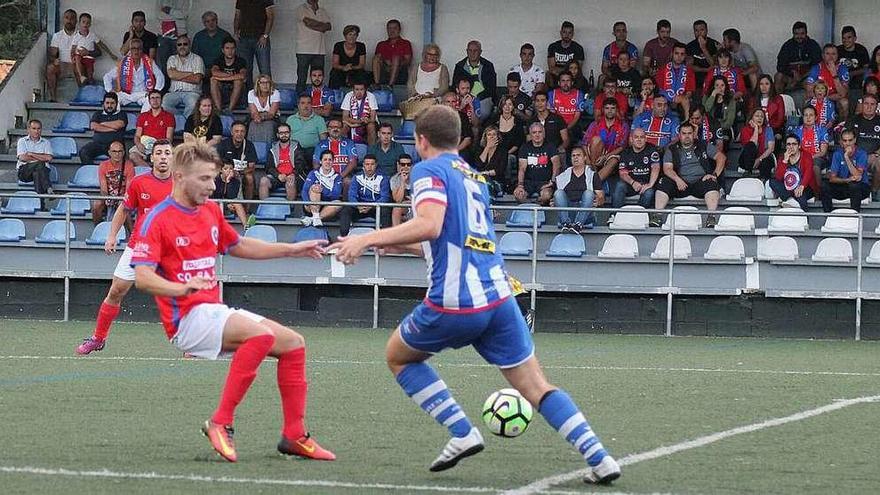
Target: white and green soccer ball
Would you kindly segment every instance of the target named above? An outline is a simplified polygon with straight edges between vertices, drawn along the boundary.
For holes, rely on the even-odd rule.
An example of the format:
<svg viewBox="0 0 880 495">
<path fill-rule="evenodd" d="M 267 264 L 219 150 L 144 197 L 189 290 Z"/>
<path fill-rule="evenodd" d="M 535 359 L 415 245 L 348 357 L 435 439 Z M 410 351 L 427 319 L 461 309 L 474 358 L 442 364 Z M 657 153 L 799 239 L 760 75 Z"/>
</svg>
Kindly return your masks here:
<svg viewBox="0 0 880 495">
<path fill-rule="evenodd" d="M 510 388 L 505 388 L 492 393 L 484 403 L 482 417 L 485 424 L 491 433 L 503 437 L 512 438 L 521 435 L 527 428 L 533 417 L 533 409 L 531 405 L 517 390 Z"/>
</svg>

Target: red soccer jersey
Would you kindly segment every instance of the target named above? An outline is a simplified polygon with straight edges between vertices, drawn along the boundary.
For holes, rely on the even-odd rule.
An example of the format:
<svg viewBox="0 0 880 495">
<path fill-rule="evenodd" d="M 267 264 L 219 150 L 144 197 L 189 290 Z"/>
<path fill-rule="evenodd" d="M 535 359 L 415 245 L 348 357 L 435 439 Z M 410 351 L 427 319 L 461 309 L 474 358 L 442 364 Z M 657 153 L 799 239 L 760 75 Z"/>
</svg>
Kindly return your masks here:
<svg viewBox="0 0 880 495">
<path fill-rule="evenodd" d="M 123 198 L 123 207 L 127 210 L 136 212 L 136 222 L 132 233 L 128 242 L 132 247 L 140 226 L 143 220 L 154 206 L 166 199 L 171 193 L 173 182 L 170 176 L 166 179 L 159 179 L 152 173 L 147 173 L 135 177 L 131 180 Z"/>
<path fill-rule="evenodd" d="M 134 247 L 132 266 L 147 265 L 157 267 L 156 272 L 170 282 L 184 283 L 197 275 L 215 279 L 216 254 L 226 252 L 240 241 L 239 235 L 226 221 L 220 208 L 216 203 L 209 202 L 194 209 L 186 208 L 168 197 L 154 208 L 147 216 L 138 230 L 139 238 Z M 207 303 L 221 303 L 219 286 L 215 285 L 211 288 L 180 297 L 155 297 L 162 322 L 169 340 L 175 335 L 180 321 L 197 305 Z"/>
<path fill-rule="evenodd" d="M 152 137 L 156 139 L 168 139 L 167 132 L 168 128 L 174 129 L 176 124 L 174 116 L 170 113 L 164 110 L 160 110 L 159 114 L 154 116 L 151 111 L 140 113 L 137 119 L 136 126 L 142 128 L 143 135 Z"/>
</svg>

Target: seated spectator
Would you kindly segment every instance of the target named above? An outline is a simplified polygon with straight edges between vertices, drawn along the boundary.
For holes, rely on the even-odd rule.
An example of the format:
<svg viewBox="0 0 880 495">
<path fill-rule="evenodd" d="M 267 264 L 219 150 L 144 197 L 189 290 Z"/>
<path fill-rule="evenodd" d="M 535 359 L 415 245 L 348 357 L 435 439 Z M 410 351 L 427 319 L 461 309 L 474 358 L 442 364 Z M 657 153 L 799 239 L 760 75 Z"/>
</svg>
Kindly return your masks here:
<svg viewBox="0 0 880 495">
<path fill-rule="evenodd" d="M 880 44 L 872 50 L 872 53 L 865 76 L 865 78 L 872 77 L 876 78 L 880 81 Z"/>
<path fill-rule="evenodd" d="M 191 51 L 196 54 L 202 59 L 204 64 L 209 64 L 223 56 L 223 52 L 222 48 L 224 40 L 228 38 L 233 38 L 231 34 L 218 26 L 218 16 L 216 12 L 212 11 L 207 11 L 202 14 L 201 18 L 204 28 L 196 33 L 192 38 L 191 47 Z M 203 79 L 203 86 L 202 93 L 210 93 L 210 78 L 207 73 Z"/>
<path fill-rule="evenodd" d="M 382 203 L 387 203 L 391 201 L 391 191 L 388 177 L 378 172 L 376 157 L 368 154 L 364 158 L 362 171 L 354 176 L 348 194 L 347 201 L 353 203 L 359 203 L 358 206 L 343 206 L 339 214 L 340 230 L 340 236 L 348 236 L 352 222 L 367 218 L 374 219 L 376 207 L 369 204 Z M 380 228 L 388 227 L 391 223 L 391 208 L 381 208 L 379 212 Z"/>
<path fill-rule="evenodd" d="M 480 42 L 472 39 L 467 46 L 467 56 L 455 64 L 453 75 L 453 85 L 457 85 L 458 81 L 465 79 L 469 80 L 471 85 L 471 95 L 481 103 L 476 108 L 479 112 L 478 117 L 480 122 L 485 121 L 491 115 L 493 103 L 496 97 L 497 77 L 494 65 L 482 56 L 482 50 Z"/>
<path fill-rule="evenodd" d="M 647 138 L 647 142 L 659 148 L 664 148 L 678 140 L 680 124 L 678 118 L 672 115 L 668 115 L 667 99 L 661 95 L 655 95 L 650 113 L 647 111 L 636 116 L 632 122 L 631 131 L 640 128 L 645 131 Z"/>
<path fill-rule="evenodd" d="M 455 92 L 458 99 L 458 103 L 457 110 L 466 114 L 473 130 L 476 134 L 479 134 L 481 101 L 475 98 L 471 93 L 471 84 L 469 80 L 461 78 L 455 86 Z"/>
<path fill-rule="evenodd" d="M 628 196 L 639 195 L 638 203 L 645 208 L 653 208 L 655 195 L 654 187 L 660 177 L 660 150 L 647 142 L 647 137 L 645 131 L 639 127 L 630 132 L 629 139 L 630 145 L 621 152 L 619 164 L 619 178 L 613 190 L 612 197 L 612 208 L 622 208 Z"/>
<path fill-rule="evenodd" d="M 335 42 L 332 53 L 329 87 L 335 89 L 343 87 L 352 87 L 356 81 L 366 81 L 366 47 L 364 43 L 356 41 L 361 29 L 356 25 L 347 25 L 343 30 L 344 41 Z"/>
<path fill-rule="evenodd" d="M 601 114 L 602 108 L 606 101 L 615 101 L 618 109 L 618 117 L 622 120 L 627 119 L 629 108 L 629 100 L 625 94 L 619 91 L 616 80 L 609 78 L 604 81 L 602 90 L 596 97 L 594 101 L 594 110 L 597 119 Z"/>
<path fill-rule="evenodd" d="M 232 163 L 236 174 L 241 180 L 243 185 L 242 198 L 247 199 L 255 199 L 255 181 L 254 174 L 257 158 L 256 149 L 251 141 L 246 140 L 246 123 L 239 121 L 232 124 L 231 137 L 222 139 L 216 150 L 223 163 Z"/>
<path fill-rule="evenodd" d="M 310 70 L 309 84 L 305 88 L 303 92 L 299 93 L 300 97 L 309 94 L 313 113 L 325 118 L 329 118 L 333 110 L 333 104 L 334 92 L 323 85 L 324 79 L 324 68 L 316 67 Z"/>
<path fill-rule="evenodd" d="M 95 158 L 101 155 L 106 155 L 112 143 L 116 141 L 123 142 L 127 120 L 125 114 L 119 109 L 117 94 L 110 92 L 104 94 L 102 105 L 102 110 L 96 111 L 91 115 L 90 128 L 94 133 L 91 140 L 79 149 L 80 164 L 95 164 Z"/>
<path fill-rule="evenodd" d="M 212 199 L 225 200 L 233 200 L 241 198 L 241 181 L 238 176 L 232 163 L 225 162 L 215 179 L 215 188 L 211 196 Z M 256 222 L 256 218 L 250 220 L 244 207 L 241 203 L 230 203 L 228 202 L 223 204 L 223 210 L 231 213 L 235 215 L 246 229 Z"/>
<path fill-rule="evenodd" d="M 587 96 L 592 91 L 592 87 L 584 75 L 581 67 L 581 63 L 576 60 L 572 60 L 568 65 L 567 70 L 572 74 L 572 87 L 581 91 Z"/>
<path fill-rule="evenodd" d="M 723 48 L 717 52 L 716 59 L 717 64 L 708 69 L 705 80 L 702 86 L 704 96 L 712 91 L 715 78 L 720 76 L 724 78 L 736 101 L 742 100 L 747 91 L 744 78 L 741 70 L 733 65 L 731 54 L 727 49 Z"/>
<path fill-rule="evenodd" d="M 56 102 L 58 98 L 57 93 L 57 87 L 59 79 L 73 74 L 72 48 L 77 29 L 77 12 L 72 9 L 66 9 L 62 18 L 63 25 L 61 30 L 53 34 L 48 51 L 48 60 L 46 68 L 46 79 L 50 102 Z"/>
<path fill-rule="evenodd" d="M 499 101 L 496 105 L 496 115 L 500 110 L 500 100 L 506 96 L 513 99 L 514 106 L 514 114 L 520 119 L 527 122 L 532 116 L 534 112 L 532 100 L 528 95 L 521 90 L 521 77 L 519 73 L 515 72 L 509 72 L 506 79 L 507 93 L 499 97 Z"/>
<path fill-rule="evenodd" d="M 815 108 L 817 113 L 817 121 L 819 125 L 828 129 L 833 129 L 837 121 L 836 105 L 827 95 L 828 88 L 823 81 L 818 81 L 813 86 L 813 96 L 806 101 L 806 104 Z"/>
<path fill-rule="evenodd" d="M 554 177 L 553 181 L 556 189 L 553 195 L 553 206 L 560 208 L 574 207 L 587 208 L 597 208 L 602 206 L 606 200 L 601 177 L 587 164 L 586 152 L 582 146 L 574 146 L 571 151 L 571 166 Z M 580 210 L 576 212 L 574 222 L 571 221 L 571 211 L 564 210 L 558 212 L 557 224 L 563 233 L 579 234 L 581 230 L 594 228 L 595 220 L 594 213 Z"/>
<path fill-rule="evenodd" d="M 757 87 L 758 75 L 762 73 L 759 61 L 753 48 L 747 43 L 741 42 L 741 33 L 736 29 L 730 28 L 723 31 L 723 47 L 729 51 L 733 61 L 733 65 L 740 70 L 744 77 L 748 82 L 748 87 L 753 89 Z"/>
<path fill-rule="evenodd" d="M 16 168 L 18 180 L 24 182 L 33 182 L 34 191 L 38 194 L 53 194 L 50 179 L 48 164 L 53 158 L 52 148 L 50 142 L 42 137 L 42 122 L 36 119 L 32 119 L 28 122 L 27 135 L 20 138 L 17 143 L 16 152 L 17 159 Z M 41 200 L 41 204 L 45 206 L 45 200 Z"/>
<path fill-rule="evenodd" d="M 816 41 L 807 36 L 807 25 L 802 21 L 798 21 L 793 24 L 792 31 L 793 36 L 782 45 L 777 56 L 776 74 L 774 78 L 776 93 L 783 93 L 799 87 L 808 74 L 811 68 L 822 60 L 822 50 Z"/>
<path fill-rule="evenodd" d="M 777 158 L 774 176 L 769 179 L 768 184 L 771 189 L 783 203 L 793 197 L 803 211 L 807 210 L 808 200 L 815 196 L 818 188 L 814 172 L 814 165 L 809 153 L 801 153 L 801 143 L 796 135 L 790 134 L 785 139 L 785 150 L 782 158 Z"/>
<path fill-rule="evenodd" d="M 346 193 L 352 176 L 358 167 L 358 158 L 355 149 L 355 142 L 342 136 L 342 122 L 338 119 L 333 118 L 327 123 L 328 137 L 321 140 L 315 148 L 312 156 L 313 168 L 318 168 L 321 164 L 323 151 L 328 150 L 333 152 L 331 164 L 335 172 L 342 178 Z"/>
<path fill-rule="evenodd" d="M 514 197 L 518 203 L 523 203 L 537 197 L 537 203 L 543 206 L 548 206 L 553 196 L 553 181 L 560 172 L 561 168 L 560 159 L 556 149 L 544 140 L 544 128 L 540 123 L 536 122 L 530 125 L 529 130 L 530 141 L 525 143 L 520 147 L 518 155 L 518 163 L 517 185 L 514 191 Z"/>
<path fill-rule="evenodd" d="M 222 46 L 223 55 L 215 60 L 211 65 L 210 91 L 215 107 L 219 109 L 225 109 L 225 113 L 230 114 L 238 106 L 241 96 L 245 89 L 247 64 L 244 59 L 236 55 L 236 41 L 231 38 L 226 38 Z"/>
<path fill-rule="evenodd" d="M 335 202 L 341 200 L 343 187 L 343 179 L 334 165 L 334 155 L 332 151 L 325 149 L 320 152 L 320 163 L 319 167 L 310 171 L 303 185 L 301 196 L 303 201 L 318 202 Z M 304 215 L 301 220 L 303 225 L 319 227 L 323 225 L 323 221 L 335 217 L 342 207 L 331 205 L 316 205 L 306 205 L 303 210 L 311 215 Z"/>
<path fill-rule="evenodd" d="M 716 170 L 720 170 L 717 179 L 721 182 L 727 161 L 727 157 L 725 153 L 726 144 L 730 139 L 730 135 L 713 120 L 715 119 L 710 119 L 702 105 L 698 105 L 692 109 L 688 120 L 694 128 L 695 132 L 695 142 L 699 143 L 706 149 L 708 157 L 715 163 Z"/>
<path fill-rule="evenodd" d="M 375 85 L 402 85 L 407 83 L 407 78 L 413 54 L 411 45 L 409 41 L 401 37 L 401 22 L 396 19 L 390 19 L 386 25 L 387 39 L 382 41 L 377 44 L 372 64 L 373 80 Z"/>
<path fill-rule="evenodd" d="M 151 155 L 153 144 L 159 140 L 167 140 L 170 144 L 172 140 L 176 124 L 174 116 L 162 108 L 163 97 L 159 90 L 150 90 L 148 99 L 149 109 L 139 114 L 137 119 L 133 146 L 129 151 L 130 159 L 138 166 L 149 166 L 148 160 Z"/>
<path fill-rule="evenodd" d="M 774 155 L 775 145 L 775 136 L 772 128 L 768 124 L 766 115 L 762 109 L 756 108 L 751 114 L 748 121 L 741 131 L 740 138 L 742 149 L 740 154 L 738 171 L 745 176 L 758 172 L 759 177 L 763 180 L 769 179 L 772 174 L 776 164 Z"/>
<path fill-rule="evenodd" d="M 515 100 L 508 95 L 500 97 L 499 104 L 499 113 L 491 122 L 498 130 L 500 142 L 499 143 L 499 148 L 504 154 L 516 156 L 519 148 L 523 144 L 525 137 L 523 130 L 527 123 L 518 117 L 515 112 Z"/>
<path fill-rule="evenodd" d="M 558 114 L 551 110 L 547 93 L 543 91 L 537 91 L 534 96 L 534 115 L 531 120 L 526 122 L 530 125 L 536 123 L 540 123 L 544 131 L 544 140 L 554 149 L 559 153 L 564 155 L 570 144 L 571 140 L 569 132 L 564 120 Z"/>
<path fill-rule="evenodd" d="M 857 146 L 867 154 L 868 163 L 872 179 L 872 190 L 877 191 L 880 187 L 880 113 L 878 113 L 878 98 L 872 94 L 863 96 L 862 115 L 853 117 L 846 121 L 845 128 L 854 131 Z"/>
<path fill-rule="evenodd" d="M 500 112 L 497 116 L 488 126 L 493 128 L 493 132 L 488 133 L 484 132 L 481 141 L 481 153 L 475 160 L 476 166 L 482 170 L 494 170 L 492 175 L 502 191 L 509 191 L 512 185 L 512 179 L 510 171 L 516 168 L 518 151 L 526 139 L 524 133 L 525 122 L 517 117 L 513 111 L 513 99 L 508 96 L 502 96 L 499 105 Z"/>
<path fill-rule="evenodd" d="M 846 67 L 850 76 L 849 88 L 851 93 L 859 91 L 862 87 L 862 83 L 867 75 L 867 69 L 870 62 L 870 57 L 866 48 L 861 44 L 857 42 L 857 36 L 855 28 L 850 25 L 842 27 L 841 36 L 842 44 L 837 46 L 838 54 L 842 64 Z"/>
<path fill-rule="evenodd" d="M 607 80 L 615 81 L 616 90 L 628 98 L 632 98 L 636 96 L 641 87 L 642 79 L 641 75 L 638 70 L 632 67 L 632 59 L 627 51 L 618 54 L 616 58 L 617 63 L 609 68 L 609 74 Z M 604 90 L 604 80 L 602 86 Z"/>
<path fill-rule="evenodd" d="M 519 90 L 531 98 L 536 90 L 541 90 L 545 89 L 545 71 L 540 66 L 533 64 L 535 53 L 534 45 L 525 42 L 520 49 L 520 57 L 521 63 L 510 68 L 507 81 L 510 81 L 509 73 L 516 73 L 519 77 L 520 86 Z"/>
<path fill-rule="evenodd" d="M 654 77 L 658 71 L 672 61 L 674 46 L 679 43 L 676 39 L 671 37 L 671 24 L 667 19 L 662 19 L 657 22 L 656 27 L 657 37 L 648 41 L 645 46 L 643 51 L 642 72 L 646 77 Z"/>
<path fill-rule="evenodd" d="M 411 201 L 411 189 L 410 174 L 413 164 L 412 158 L 407 154 L 403 154 L 398 158 L 397 165 L 397 172 L 390 180 L 390 185 L 392 197 L 394 203 L 410 205 Z M 411 210 L 409 207 L 395 207 L 392 211 L 392 226 L 398 225 L 404 221 Z"/>
<path fill-rule="evenodd" d="M 367 89 L 366 79 L 354 82 L 353 90 L 347 93 L 343 99 L 341 107 L 342 111 L 343 133 L 357 143 L 365 143 L 372 146 L 376 141 L 378 117 L 378 105 L 375 95 Z"/>
<path fill-rule="evenodd" d="M 100 192 L 101 196 L 111 196 L 120 197 L 124 196 L 128 187 L 135 175 L 134 164 L 126 158 L 124 145 L 122 140 L 113 140 L 109 146 L 109 159 L 103 161 L 99 164 L 98 173 Z M 105 220 L 108 215 L 112 216 L 121 201 L 117 199 L 106 199 L 102 200 L 92 200 L 91 208 L 93 223 L 97 224 Z"/>
<path fill-rule="evenodd" d="M 647 77 L 641 80 L 640 89 L 639 93 L 633 103 L 633 114 L 634 118 L 644 113 L 650 113 L 653 109 L 653 103 L 657 95 L 656 86 L 652 78 Z"/>
<path fill-rule="evenodd" d="M 837 105 L 837 111 L 842 121 L 847 118 L 849 110 L 849 101 L 847 97 L 849 88 L 850 76 L 846 65 L 839 61 L 837 47 L 832 43 L 827 43 L 823 49 L 822 61 L 812 67 L 805 80 L 806 97 L 815 96 L 814 91 L 816 85 L 820 80 L 827 86 L 827 98 Z"/>
<path fill-rule="evenodd" d="M 618 67 L 624 72 L 634 69 L 638 72 L 637 65 L 638 67 L 639 53 L 638 48 L 627 40 L 627 36 L 628 32 L 626 23 L 622 21 L 616 21 L 613 26 L 613 33 L 615 40 L 607 45 L 603 50 L 601 71 L 603 77 L 601 78 L 603 83 L 605 78 L 614 77 L 614 68 Z M 626 54 L 626 67 L 619 64 L 619 55 L 624 53 Z"/>
<path fill-rule="evenodd" d="M 572 76 L 569 72 L 565 71 L 558 75 L 559 87 L 550 91 L 548 95 L 549 108 L 560 116 L 566 124 L 570 136 L 579 138 L 581 133 L 579 125 L 579 121 L 585 106 L 585 94 L 579 90 L 573 88 L 573 81 Z"/>
<path fill-rule="evenodd" d="M 143 44 L 140 39 L 136 38 L 129 43 L 130 48 L 127 55 L 123 56 L 116 66 L 105 74 L 103 78 L 104 89 L 108 92 L 116 92 L 119 99 L 120 107 L 132 103 L 141 105 L 143 113 L 151 109 L 147 95 L 154 90 L 160 90 L 164 88 L 165 82 L 164 74 L 157 67 L 153 59 L 145 55 L 142 50 Z"/>
<path fill-rule="evenodd" d="M 254 89 L 248 92 L 247 98 L 250 121 L 248 127 L 248 139 L 253 141 L 270 142 L 274 140 L 277 121 L 280 114 L 280 92 L 275 88 L 275 84 L 270 75 L 262 74 L 258 76 Z"/>
<path fill-rule="evenodd" d="M 583 47 L 577 42 L 573 40 L 574 32 L 574 25 L 569 21 L 564 21 L 561 26 L 560 31 L 560 39 L 550 44 L 547 51 L 547 61 L 548 69 L 546 73 L 546 83 L 549 88 L 555 88 L 562 73 L 568 71 L 568 65 L 572 60 L 576 60 L 582 63 L 585 61 L 585 53 Z"/>
<path fill-rule="evenodd" d="M 746 109 L 746 114 L 751 115 L 758 108 L 762 109 L 769 120 L 769 124 L 777 135 L 781 135 L 786 121 L 785 112 L 785 104 L 781 97 L 777 93 L 771 77 L 767 74 L 762 74 L 758 79 L 757 85 L 748 102 Z"/>
<path fill-rule="evenodd" d="M 267 160 L 265 172 L 265 176 L 261 178 L 259 188 L 259 198 L 263 200 L 269 197 L 271 192 L 275 189 L 284 187 L 287 201 L 295 201 L 299 190 L 298 184 L 303 182 L 311 168 L 303 149 L 297 141 L 291 139 L 291 127 L 285 123 L 280 123 L 277 128 L 277 141 L 274 142 L 267 155 Z"/>
<path fill-rule="evenodd" d="M 376 157 L 378 172 L 387 177 L 392 177 L 397 171 L 397 166 L 398 158 L 406 152 L 401 144 L 393 140 L 393 126 L 387 122 L 379 123 L 378 140 L 369 147 L 367 153 Z"/>
<path fill-rule="evenodd" d="M 856 115 L 861 115 L 863 112 L 863 100 L 865 95 L 871 95 L 876 97 L 880 97 L 880 80 L 872 76 L 866 78 L 862 87 L 862 97 L 858 99 L 855 112 Z"/>
<path fill-rule="evenodd" d="M 120 53 L 124 56 L 130 52 L 131 48 L 131 42 L 136 39 L 142 40 L 142 54 L 155 61 L 157 57 L 158 45 L 158 38 L 156 34 L 150 31 L 145 29 L 146 23 L 146 14 L 142 11 L 136 11 L 132 13 L 131 24 L 127 32 L 123 36 L 123 43 L 120 48 Z"/>
<path fill-rule="evenodd" d="M 450 91 L 443 96 L 443 104 L 455 110 L 459 115 L 461 126 L 461 135 L 458 148 L 459 154 L 465 161 L 472 161 L 470 149 L 473 142 L 473 133 L 469 118 L 464 112 L 457 110 L 458 106 L 458 98 L 456 94 Z"/>
<path fill-rule="evenodd" d="M 717 178 L 723 171 L 715 167 L 702 144 L 696 142 L 694 127 L 687 121 L 679 128 L 679 141 L 669 146 L 663 156 L 663 175 L 658 182 L 655 197 L 655 209 L 665 209 L 671 199 L 692 196 L 704 199 L 708 211 L 717 211 L 720 194 L 720 186 Z M 718 222 L 715 214 L 708 214 L 706 228 L 712 228 Z M 658 227 L 662 224 L 659 215 L 651 215 L 651 226 Z"/>
<path fill-rule="evenodd" d="M 590 125 L 583 138 L 583 144 L 587 154 L 587 161 L 596 172 L 603 182 L 617 176 L 620 153 L 628 143 L 629 127 L 618 115 L 618 102 L 613 99 L 605 99 L 602 107 L 602 114 Z M 606 81 L 610 85 L 612 81 Z"/>
<path fill-rule="evenodd" d="M 188 118 L 185 124 L 183 137 L 185 142 L 199 140 L 215 147 L 220 143 L 223 137 L 223 126 L 216 109 L 213 105 L 213 99 L 209 96 L 201 96 L 198 101 L 197 107 Z"/>
<path fill-rule="evenodd" d="M 423 109 L 436 103 L 438 98 L 448 89 L 450 79 L 447 67 L 440 62 L 441 50 L 437 44 L 427 44 L 424 48 L 421 62 L 411 66 L 407 84 L 408 99 L 399 105 L 404 119 L 413 119 Z"/>
<path fill-rule="evenodd" d="M 829 166 L 828 153 L 831 142 L 831 135 L 827 128 L 817 125 L 817 115 L 816 110 L 813 106 L 808 106 L 803 109 L 803 124 L 793 129 L 791 133 L 797 138 L 801 145 L 801 149 L 805 154 L 810 156 L 814 165 L 814 176 L 818 178 L 822 178 L 822 172 Z M 815 188 L 814 193 L 819 192 Z"/>
<path fill-rule="evenodd" d="M 89 84 L 94 84 L 94 68 L 97 56 L 99 57 L 106 51 L 115 62 L 119 59 L 91 29 L 92 19 L 91 14 L 83 13 L 79 17 L 79 26 L 77 31 L 74 35 L 71 48 L 72 52 L 71 54 L 76 82 L 80 87 Z"/>
<path fill-rule="evenodd" d="M 166 65 L 168 76 L 171 81 L 169 91 L 164 98 L 163 107 L 168 111 L 174 113 L 179 103 L 183 103 L 183 110 L 181 114 L 187 116 L 191 115 L 201 94 L 202 84 L 205 73 L 204 61 L 198 55 L 190 51 L 190 38 L 185 34 L 179 34 L 176 40 L 177 53 L 168 58 Z"/>
<path fill-rule="evenodd" d="M 840 148 L 833 155 L 827 181 L 823 181 L 821 195 L 823 211 L 827 213 L 832 211 L 833 207 L 832 199 L 850 199 L 850 208 L 858 212 L 861 208 L 861 202 L 871 194 L 871 189 L 869 185 L 868 154 L 856 145 L 856 134 L 852 130 L 846 129 L 841 134 Z"/>
<path fill-rule="evenodd" d="M 706 117 L 711 126 L 703 128 L 705 132 L 711 130 L 713 141 L 717 138 L 722 140 L 719 147 L 721 151 L 726 149 L 725 144 L 733 139 L 733 130 L 738 108 L 734 93 L 728 83 L 728 79 L 724 75 L 713 76 L 711 83 L 711 89 L 705 93 L 701 110 L 701 117 Z"/>
<path fill-rule="evenodd" d="M 711 78 L 711 68 L 716 62 L 716 58 L 721 47 L 720 43 L 708 36 L 708 26 L 705 20 L 700 19 L 693 22 L 694 39 L 686 45 L 687 65 L 692 68 L 695 76 L 696 88 L 704 88 L 704 80 Z"/>
<path fill-rule="evenodd" d="M 308 160 L 314 153 L 315 149 L 319 142 L 327 137 L 327 126 L 325 120 L 319 115 L 313 112 L 312 100 L 310 95 L 306 94 L 301 94 L 298 99 L 297 113 L 292 114 L 285 122 L 290 126 L 292 139 L 300 143 Z"/>
<path fill-rule="evenodd" d="M 489 124 L 484 130 L 480 142 L 480 151 L 474 159 L 474 168 L 486 178 L 490 194 L 490 199 L 498 196 L 509 190 L 509 181 L 510 158 L 516 163 L 516 156 L 505 153 L 500 149 L 501 140 L 498 128 L 493 124 Z"/>
<path fill-rule="evenodd" d="M 681 115 L 689 115 L 691 98 L 696 87 L 695 77 L 692 69 L 685 64 L 686 50 L 685 45 L 676 42 L 673 50 L 672 61 L 660 67 L 655 76 L 655 81 L 660 94 L 664 96 L 673 108 L 680 106 L 682 110 Z"/>
</svg>

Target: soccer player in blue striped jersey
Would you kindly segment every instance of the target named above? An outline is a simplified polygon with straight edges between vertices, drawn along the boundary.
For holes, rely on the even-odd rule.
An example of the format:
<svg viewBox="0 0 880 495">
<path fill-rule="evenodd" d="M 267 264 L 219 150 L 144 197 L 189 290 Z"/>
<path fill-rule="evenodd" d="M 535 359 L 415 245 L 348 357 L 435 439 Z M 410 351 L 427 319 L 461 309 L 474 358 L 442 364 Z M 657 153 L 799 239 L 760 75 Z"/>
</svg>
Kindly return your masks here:
<svg viewBox="0 0 880 495">
<path fill-rule="evenodd" d="M 368 248 L 377 248 L 387 253 L 411 253 L 426 257 L 430 275 L 426 299 L 406 317 L 392 334 L 386 346 L 386 360 L 399 385 L 412 400 L 434 419 L 448 429 L 452 437 L 430 467 L 431 472 L 452 468 L 462 459 L 482 451 L 484 444 L 481 434 L 472 424 L 437 373 L 427 362 L 432 355 L 446 348 L 459 348 L 470 344 L 488 362 L 499 367 L 503 375 L 586 460 L 590 470 L 583 480 L 590 483 L 609 483 L 620 476 L 620 467 L 607 452 L 576 405 L 566 392 L 548 383 L 534 353 L 534 347 L 527 325 L 513 297 L 501 256 L 496 251 L 496 239 L 489 209 L 489 195 L 486 181 L 456 154 L 461 130 L 458 115 L 448 107 L 438 105 L 423 111 L 416 120 L 415 138 L 417 152 L 424 158 L 414 169 L 411 176 L 414 218 L 406 223 L 362 236 L 343 238 L 330 247 L 342 263 L 353 264 Z"/>
</svg>

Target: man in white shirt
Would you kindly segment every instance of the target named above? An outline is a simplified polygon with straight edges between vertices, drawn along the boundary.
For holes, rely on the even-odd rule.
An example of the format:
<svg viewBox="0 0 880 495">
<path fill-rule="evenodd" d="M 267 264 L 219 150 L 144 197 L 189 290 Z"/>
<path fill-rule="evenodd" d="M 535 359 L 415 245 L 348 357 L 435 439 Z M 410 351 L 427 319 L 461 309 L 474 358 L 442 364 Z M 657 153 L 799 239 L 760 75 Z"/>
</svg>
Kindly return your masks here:
<svg viewBox="0 0 880 495">
<path fill-rule="evenodd" d="M 519 74 L 521 78 L 521 83 L 520 90 L 531 98 L 536 90 L 541 90 L 545 89 L 545 71 L 540 67 L 532 63 L 535 55 L 535 50 L 532 44 L 526 43 L 520 48 L 520 54 L 521 64 L 511 67 L 510 72 L 515 72 Z"/>
<path fill-rule="evenodd" d="M 57 88 L 58 80 L 66 75 L 72 74 L 72 59 L 71 55 L 74 36 L 76 35 L 77 19 L 77 13 L 72 9 L 67 9 L 63 15 L 63 28 L 53 35 L 50 45 L 48 55 L 48 61 L 46 69 L 46 78 L 50 101 L 54 102 L 57 101 Z"/>
<path fill-rule="evenodd" d="M 326 49 L 324 34 L 331 29 L 331 23 L 329 15 L 326 10 L 320 7 L 318 0 L 308 0 L 295 10 L 295 16 L 298 22 L 297 28 L 296 45 L 297 73 L 297 90 L 300 94 L 305 88 L 308 81 L 311 68 L 324 68 Z"/>
<path fill-rule="evenodd" d="M 16 151 L 17 160 L 16 167 L 18 179 L 23 182 L 33 182 L 35 193 L 40 194 L 52 194 L 48 162 L 53 158 L 51 143 L 41 136 L 42 126 L 41 121 L 33 119 L 28 122 L 28 135 L 18 139 Z"/>
<path fill-rule="evenodd" d="M 135 103 L 141 105 L 143 113 L 150 110 L 148 94 L 152 89 L 161 90 L 165 84 L 165 77 L 153 59 L 146 55 L 143 50 L 143 43 L 138 37 L 129 41 L 129 55 L 123 57 L 117 65 L 103 76 L 104 89 L 108 92 L 116 92 L 119 98 L 119 105 L 124 106 L 130 103 Z"/>
<path fill-rule="evenodd" d="M 169 92 L 164 96 L 163 107 L 167 112 L 178 113 L 177 107 L 179 103 L 183 104 L 182 116 L 189 117 L 192 113 L 201 94 L 202 81 L 205 73 L 204 62 L 200 56 L 190 51 L 191 42 L 187 34 L 178 34 L 176 41 L 176 55 L 169 56 L 166 66 L 170 83 Z"/>
<path fill-rule="evenodd" d="M 91 28 L 92 22 L 92 18 L 90 14 L 84 12 L 79 15 L 79 27 L 73 38 L 71 51 L 71 55 L 77 82 L 79 86 L 90 84 L 95 84 L 93 79 L 95 62 L 97 57 L 99 57 L 106 51 L 115 62 L 118 58 Z"/>
</svg>

